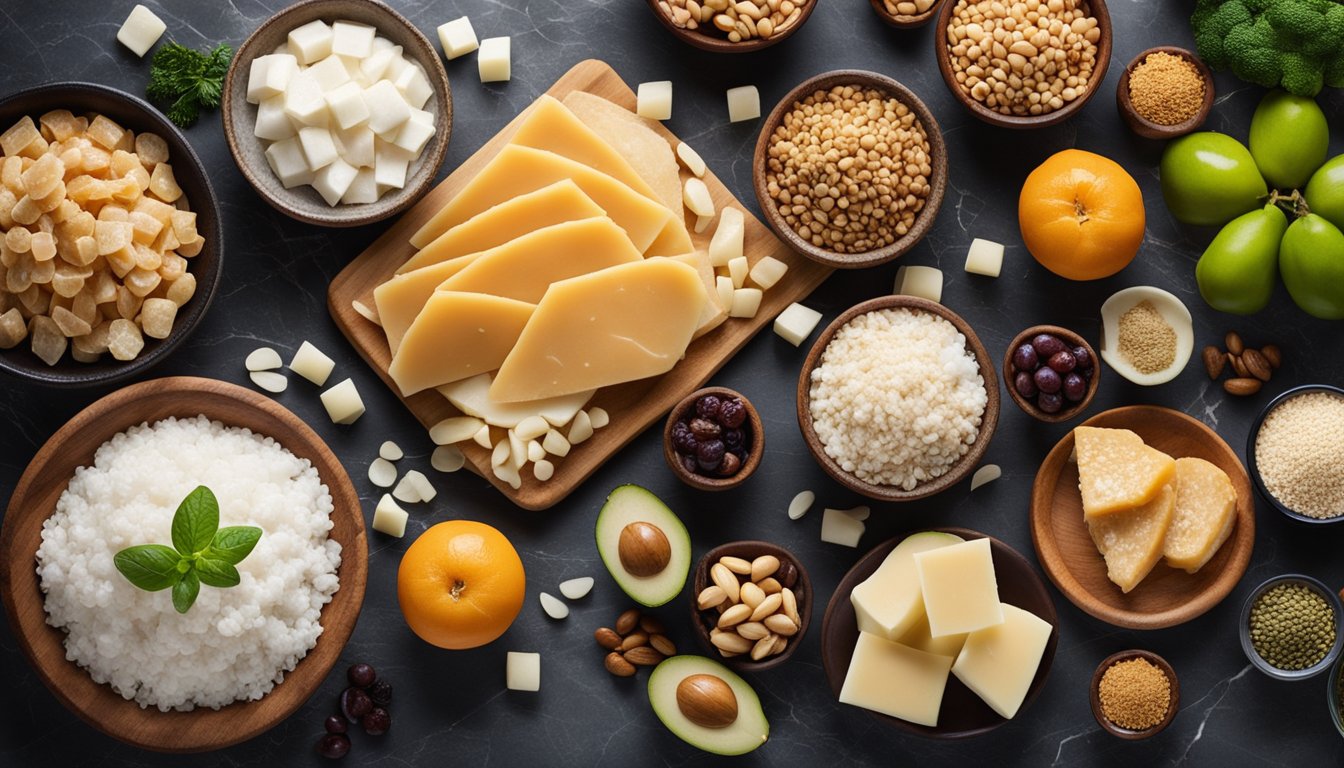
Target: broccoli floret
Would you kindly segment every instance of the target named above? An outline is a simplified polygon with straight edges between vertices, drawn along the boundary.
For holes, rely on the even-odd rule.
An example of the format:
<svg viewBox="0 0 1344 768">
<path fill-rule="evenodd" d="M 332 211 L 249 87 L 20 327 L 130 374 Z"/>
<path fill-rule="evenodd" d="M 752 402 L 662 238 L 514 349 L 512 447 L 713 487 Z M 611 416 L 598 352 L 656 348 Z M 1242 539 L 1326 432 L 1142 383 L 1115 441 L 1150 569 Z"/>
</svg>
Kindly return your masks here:
<svg viewBox="0 0 1344 768">
<path fill-rule="evenodd" d="M 1272 6 L 1265 12 L 1264 17 L 1276 32 L 1298 45 L 1302 45 L 1313 38 L 1318 38 L 1325 34 L 1326 28 L 1324 15 L 1307 4 L 1306 0 L 1300 0 L 1296 2 L 1280 2 Z"/>
<path fill-rule="evenodd" d="M 1325 85 L 1334 88 L 1344 88 L 1344 55 L 1339 55 L 1334 58 L 1327 61 L 1323 69 L 1323 80 Z"/>
<path fill-rule="evenodd" d="M 1233 60 L 1231 69 L 1236 76 L 1243 80 L 1271 89 L 1279 85 L 1284 75 L 1282 64 L 1285 55 L 1269 48 L 1251 48 L 1244 51 L 1241 57 Z"/>
<path fill-rule="evenodd" d="M 1210 66 L 1219 69 L 1227 68 L 1229 63 L 1225 56 L 1224 40 L 1233 28 L 1242 24 L 1249 24 L 1252 20 L 1251 13 L 1240 0 L 1233 0 L 1219 5 L 1217 0 L 1212 0 L 1207 3 L 1201 3 L 1201 8 L 1197 8 L 1196 12 L 1205 11 L 1202 21 L 1193 23 L 1196 30 L 1196 45 L 1198 53 Z"/>
<path fill-rule="evenodd" d="M 1336 63 L 1336 59 L 1344 59 L 1344 0 L 1198 0 L 1191 21 L 1199 55 L 1214 69 L 1229 69 L 1241 79 L 1267 87 L 1280 86 L 1296 95 L 1315 96 L 1326 82 L 1333 87 L 1344 80 L 1344 63 Z"/>
<path fill-rule="evenodd" d="M 1302 54 L 1292 52 L 1283 55 L 1282 61 L 1283 71 L 1282 87 L 1287 91 L 1295 95 L 1310 97 L 1315 96 L 1323 86 L 1323 78 L 1322 65 L 1319 59 L 1310 58 Z"/>
</svg>

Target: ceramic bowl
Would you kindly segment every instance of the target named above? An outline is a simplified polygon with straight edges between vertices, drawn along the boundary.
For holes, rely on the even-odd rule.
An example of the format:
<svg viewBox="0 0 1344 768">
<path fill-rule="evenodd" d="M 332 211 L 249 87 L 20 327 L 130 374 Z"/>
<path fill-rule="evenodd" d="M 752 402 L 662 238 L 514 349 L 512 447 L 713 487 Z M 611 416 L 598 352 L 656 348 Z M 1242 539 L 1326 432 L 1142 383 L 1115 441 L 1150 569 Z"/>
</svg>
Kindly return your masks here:
<svg viewBox="0 0 1344 768">
<path fill-rule="evenodd" d="M 1092 346 L 1080 335 L 1066 328 L 1050 325 L 1038 325 L 1026 329 L 1017 335 L 1007 347 L 1002 370 L 1005 387 L 1012 401 L 1027 414 L 1040 421 L 1048 423 L 1056 423 L 1073 419 L 1085 411 L 1092 401 L 1099 387 L 1101 376 L 1101 361 Z M 1048 413 L 1040 409 L 1034 401 L 1023 397 L 1014 386 L 1015 370 L 1012 361 L 1015 349 L 1040 334 L 1051 334 L 1065 342 L 1071 348 L 1084 347 L 1093 362 L 1093 373 L 1087 384 L 1084 396 L 1080 401 L 1071 403 L 1065 399 L 1065 406 L 1055 413 Z"/>
<path fill-rule="evenodd" d="M 1344 604 L 1337 593 L 1315 578 L 1300 574 L 1286 574 L 1266 580 L 1256 587 L 1248 596 L 1244 604 L 1239 618 L 1238 631 L 1241 647 L 1248 660 L 1260 671 L 1273 678 L 1284 680 L 1302 680 L 1317 676 L 1331 667 L 1344 651 Z M 1334 612 L 1335 642 L 1320 661 L 1310 667 L 1299 670 L 1284 670 L 1270 664 L 1255 650 L 1250 634 L 1250 619 L 1252 610 L 1258 598 L 1271 589 L 1282 584 L 1298 584 L 1306 587 L 1323 597 Z"/>
<path fill-rule="evenodd" d="M 671 410 L 665 423 L 663 443 L 665 461 L 678 479 L 690 486 L 700 490 L 715 491 L 726 490 L 741 485 L 760 465 L 764 452 L 764 431 L 763 424 L 755 408 L 747 398 L 734 390 L 722 387 L 708 387 L 696 391 L 684 398 Z M 748 434 L 747 458 L 736 473 L 729 477 L 713 477 L 688 470 L 683 464 L 672 443 L 673 427 L 682 418 L 694 415 L 696 401 L 707 395 L 713 395 L 726 399 L 733 398 L 742 402 L 746 409 L 747 419 L 743 426 Z"/>
<path fill-rule="evenodd" d="M 1249 473 L 1261 497 L 1274 508 L 1292 520 L 1308 524 L 1329 526 L 1344 521 L 1344 515 L 1328 518 L 1318 518 L 1305 515 L 1290 508 L 1273 495 L 1267 488 L 1261 475 L 1257 459 L 1257 442 L 1258 434 L 1267 417 L 1278 407 L 1293 397 L 1314 392 L 1330 393 L 1338 397 L 1344 397 L 1344 389 L 1326 384 L 1313 384 L 1292 388 L 1278 395 L 1263 408 L 1249 430 L 1245 455 Z"/>
<path fill-rule="evenodd" d="M 1108 733 L 1125 740 L 1142 740 L 1156 735 L 1166 729 L 1174 719 L 1179 708 L 1180 688 L 1176 673 L 1169 663 L 1159 655 L 1150 651 L 1134 649 L 1117 652 L 1102 661 L 1093 674 L 1089 690 L 1090 707 L 1094 717 L 1101 728 Z M 1106 671 L 1114 664 L 1134 659 L 1144 659 L 1162 671 L 1170 683 L 1170 699 L 1166 714 L 1158 724 L 1144 730 L 1134 730 L 1118 725 L 1107 718 L 1103 712 L 1099 695 L 1099 684 Z"/>
<path fill-rule="evenodd" d="M 1141 52 L 1129 63 L 1119 80 L 1116 92 L 1117 107 L 1125 123 L 1132 132 L 1145 138 L 1156 139 L 1171 139 L 1193 132 L 1201 126 L 1210 114 L 1215 98 L 1215 84 L 1211 70 L 1199 57 L 1189 50 L 1173 46 L 1158 46 Z M 1154 53 L 1165 53 L 1180 57 L 1191 63 L 1198 71 L 1204 83 L 1204 97 L 1198 110 L 1192 117 L 1178 124 L 1166 125 L 1153 122 L 1142 116 L 1136 111 L 1132 102 L 1130 87 L 1130 76 L 1136 67 Z"/>
<path fill-rule="evenodd" d="M 775 668 L 788 660 L 798 648 L 809 627 L 815 597 L 808 574 L 801 561 L 790 551 L 772 543 L 761 541 L 737 541 L 721 545 L 709 551 L 698 561 L 693 573 L 692 590 L 689 602 L 695 634 L 707 655 L 740 672 L 760 672 Z M 725 658 L 710 639 L 710 633 L 720 614 L 716 609 L 700 610 L 697 603 L 698 596 L 705 588 L 713 583 L 709 574 L 711 567 L 725 557 L 737 557 L 750 562 L 763 555 L 773 555 L 781 562 L 780 571 L 792 570 L 781 577 L 779 571 L 775 574 L 782 586 L 790 589 L 796 596 L 800 625 L 796 633 L 787 639 L 789 643 L 783 652 L 754 661 L 746 654 Z"/>
</svg>

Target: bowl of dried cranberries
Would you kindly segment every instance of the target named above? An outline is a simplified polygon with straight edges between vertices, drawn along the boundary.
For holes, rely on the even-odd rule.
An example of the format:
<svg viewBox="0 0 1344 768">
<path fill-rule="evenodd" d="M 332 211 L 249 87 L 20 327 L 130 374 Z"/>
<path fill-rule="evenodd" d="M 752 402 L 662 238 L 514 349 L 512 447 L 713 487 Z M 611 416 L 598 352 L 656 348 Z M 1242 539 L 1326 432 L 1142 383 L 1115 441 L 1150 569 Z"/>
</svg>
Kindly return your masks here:
<svg viewBox="0 0 1344 768">
<path fill-rule="evenodd" d="M 1025 412 L 1043 422 L 1058 422 L 1068 420 L 1082 413 L 1093 399 L 1100 383 L 1101 363 L 1093 348 L 1079 335 L 1067 329 L 1050 325 L 1038 325 L 1025 330 L 1013 339 L 1006 352 L 1003 370 L 1004 381 L 1012 400 Z"/>
<path fill-rule="evenodd" d="M 763 427 L 759 416 L 749 400 L 736 391 L 722 387 L 709 387 L 695 391 L 678 403 L 670 412 L 664 429 L 664 456 L 673 473 L 686 484 L 702 490 L 718 491 L 736 487 L 754 472 L 760 462 L 764 447 Z"/>
</svg>

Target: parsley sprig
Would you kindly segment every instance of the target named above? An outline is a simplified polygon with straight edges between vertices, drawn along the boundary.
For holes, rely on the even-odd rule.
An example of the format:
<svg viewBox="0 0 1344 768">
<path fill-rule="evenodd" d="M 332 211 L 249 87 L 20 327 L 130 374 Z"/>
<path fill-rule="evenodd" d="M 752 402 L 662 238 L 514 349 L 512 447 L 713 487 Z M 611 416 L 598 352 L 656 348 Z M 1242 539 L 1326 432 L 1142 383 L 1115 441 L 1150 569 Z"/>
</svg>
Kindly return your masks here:
<svg viewBox="0 0 1344 768">
<path fill-rule="evenodd" d="M 233 52 L 229 45 L 221 44 L 207 52 L 196 51 L 175 42 L 169 42 L 158 49 L 153 56 L 147 93 L 154 102 L 165 108 L 168 118 L 183 128 L 191 126 L 198 118 L 201 108 L 215 109 L 219 106 L 223 84 Z"/>
</svg>

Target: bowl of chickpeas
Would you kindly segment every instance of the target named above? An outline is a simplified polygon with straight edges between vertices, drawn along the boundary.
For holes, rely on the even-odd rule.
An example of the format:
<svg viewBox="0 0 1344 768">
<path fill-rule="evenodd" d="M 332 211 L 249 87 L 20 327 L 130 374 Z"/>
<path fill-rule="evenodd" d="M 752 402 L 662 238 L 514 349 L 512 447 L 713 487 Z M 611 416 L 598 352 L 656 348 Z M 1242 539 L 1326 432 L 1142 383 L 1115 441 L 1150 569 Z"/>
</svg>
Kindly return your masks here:
<svg viewBox="0 0 1344 768">
<path fill-rule="evenodd" d="M 71 82 L 37 86 L 0 99 L 0 370 L 35 383 L 59 387 L 98 386 L 124 380 L 157 364 L 183 342 L 204 316 L 219 280 L 222 256 L 222 230 L 216 198 L 202 164 L 180 131 L 151 105 L 129 94 L 101 85 Z"/>
</svg>

